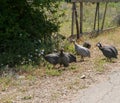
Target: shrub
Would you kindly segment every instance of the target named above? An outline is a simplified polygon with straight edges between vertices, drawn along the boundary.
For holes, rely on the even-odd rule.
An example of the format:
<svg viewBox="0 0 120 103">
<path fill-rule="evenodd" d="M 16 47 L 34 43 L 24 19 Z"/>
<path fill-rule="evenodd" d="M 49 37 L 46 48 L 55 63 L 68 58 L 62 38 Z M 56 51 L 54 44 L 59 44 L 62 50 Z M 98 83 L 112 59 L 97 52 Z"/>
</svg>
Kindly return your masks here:
<svg viewBox="0 0 120 103">
<path fill-rule="evenodd" d="M 52 34 L 57 32 L 59 29 L 59 25 L 60 23 L 58 18 L 63 15 L 61 13 L 60 11 L 59 13 L 57 12 L 59 9 L 59 2 L 58 2 L 55 0 L 34 0 L 30 3 L 25 0 L 1 0 L 0 3 L 1 4 L 0 9 L 0 34 L 0 66 L 8 65 L 10 66 L 14 66 L 20 64 L 28 64 L 30 63 L 35 64 L 39 63 L 39 50 L 40 50 L 46 47 L 48 51 L 53 47 L 53 45 Z"/>
</svg>

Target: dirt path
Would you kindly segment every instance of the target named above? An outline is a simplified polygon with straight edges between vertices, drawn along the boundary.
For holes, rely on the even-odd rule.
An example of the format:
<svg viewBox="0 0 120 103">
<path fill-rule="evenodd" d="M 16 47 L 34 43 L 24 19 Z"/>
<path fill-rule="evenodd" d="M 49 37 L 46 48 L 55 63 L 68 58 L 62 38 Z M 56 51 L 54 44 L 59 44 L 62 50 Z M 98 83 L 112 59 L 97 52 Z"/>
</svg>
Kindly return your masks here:
<svg viewBox="0 0 120 103">
<path fill-rule="evenodd" d="M 76 97 L 71 99 L 73 100 L 69 101 L 63 102 L 65 103 L 120 103 L 120 63 L 119 65 L 117 64 L 119 66 L 113 65 L 113 69 L 106 75 L 106 80 L 101 82 L 97 84 L 95 84 L 91 86 L 90 87 L 83 90 L 81 90 L 73 97 Z"/>
<path fill-rule="evenodd" d="M 120 102 L 120 98 L 118 97 L 120 94 L 120 90 L 119 92 L 120 86 L 120 63 L 113 63 L 109 65 L 109 68 L 116 67 L 111 70 L 103 74 L 99 74 L 91 70 L 87 70 L 84 72 L 82 72 L 82 74 L 76 71 L 73 71 L 75 72 L 69 70 L 64 72 L 65 73 L 60 76 L 56 77 L 51 77 L 47 76 L 41 79 L 36 77 L 28 80 L 25 80 L 25 78 L 16 80 L 16 84 L 13 86 L 9 88 L 5 91 L 0 92 L 0 103 L 45 103 L 112 103 L 114 102 L 112 100 L 116 101 L 113 103 L 118 103 Z M 84 74 L 86 76 L 85 79 L 81 79 L 81 75 L 83 75 Z"/>
</svg>

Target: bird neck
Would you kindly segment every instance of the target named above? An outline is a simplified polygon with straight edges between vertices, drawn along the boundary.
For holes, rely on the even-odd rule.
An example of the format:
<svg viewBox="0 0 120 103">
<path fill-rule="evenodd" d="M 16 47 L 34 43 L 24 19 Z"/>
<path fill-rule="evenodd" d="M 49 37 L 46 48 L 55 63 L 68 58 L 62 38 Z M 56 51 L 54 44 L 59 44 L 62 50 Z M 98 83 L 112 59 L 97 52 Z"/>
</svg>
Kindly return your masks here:
<svg viewBox="0 0 120 103">
<path fill-rule="evenodd" d="M 72 42 L 75 46 L 76 43 L 77 42 L 73 40 Z"/>
<path fill-rule="evenodd" d="M 74 45 L 77 45 L 77 42 L 73 42 Z"/>
<path fill-rule="evenodd" d="M 104 48 L 101 46 L 98 48 L 101 50 Z"/>
<path fill-rule="evenodd" d="M 60 52 L 60 56 L 63 56 L 64 54 L 62 50 Z"/>
<path fill-rule="evenodd" d="M 45 54 L 45 53 L 41 53 L 41 54 L 44 58 Z"/>
<path fill-rule="evenodd" d="M 45 54 L 41 54 L 42 57 L 45 58 Z"/>
</svg>

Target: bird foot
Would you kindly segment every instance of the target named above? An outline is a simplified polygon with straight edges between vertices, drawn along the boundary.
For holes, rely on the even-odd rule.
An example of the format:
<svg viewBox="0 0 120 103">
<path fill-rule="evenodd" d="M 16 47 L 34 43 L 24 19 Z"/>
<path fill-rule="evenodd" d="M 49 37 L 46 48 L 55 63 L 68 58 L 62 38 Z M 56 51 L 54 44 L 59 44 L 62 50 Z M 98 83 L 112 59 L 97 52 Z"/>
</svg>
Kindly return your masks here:
<svg viewBox="0 0 120 103">
<path fill-rule="evenodd" d="M 63 71 L 67 69 L 65 68 L 61 68 L 57 69 L 59 71 Z"/>
<path fill-rule="evenodd" d="M 81 61 L 80 59 L 80 62 L 84 62 L 83 58 Z"/>
</svg>

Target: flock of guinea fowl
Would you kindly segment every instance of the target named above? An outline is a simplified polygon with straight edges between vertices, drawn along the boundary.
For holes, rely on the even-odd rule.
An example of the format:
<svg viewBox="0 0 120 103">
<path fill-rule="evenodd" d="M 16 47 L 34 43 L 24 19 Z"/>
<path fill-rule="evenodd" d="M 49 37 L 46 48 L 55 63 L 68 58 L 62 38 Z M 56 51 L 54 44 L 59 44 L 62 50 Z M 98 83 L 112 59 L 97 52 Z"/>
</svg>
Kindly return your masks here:
<svg viewBox="0 0 120 103">
<path fill-rule="evenodd" d="M 45 55 L 43 51 L 42 54 L 45 60 L 54 66 L 57 66 L 55 65 L 59 64 L 61 68 L 62 64 L 64 67 L 68 67 L 69 65 L 69 63 L 74 62 L 76 62 L 76 56 L 70 53 L 66 52 L 65 53 L 63 48 L 59 51 L 61 52 L 55 52 L 48 54 Z M 88 42 L 84 42 L 84 43 L 83 45 L 79 45 L 75 40 L 72 40 L 73 44 L 74 44 L 75 52 L 79 55 L 81 56 L 81 60 L 79 61 L 84 61 L 85 56 L 86 57 L 90 57 L 90 50 L 89 50 L 91 46 L 92 45 Z M 103 54 L 107 59 L 107 60 L 111 61 L 112 58 L 117 58 L 118 52 L 118 51 L 115 46 L 110 45 L 108 46 L 102 46 L 102 45 L 99 41 L 96 45 Z"/>
</svg>

